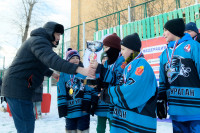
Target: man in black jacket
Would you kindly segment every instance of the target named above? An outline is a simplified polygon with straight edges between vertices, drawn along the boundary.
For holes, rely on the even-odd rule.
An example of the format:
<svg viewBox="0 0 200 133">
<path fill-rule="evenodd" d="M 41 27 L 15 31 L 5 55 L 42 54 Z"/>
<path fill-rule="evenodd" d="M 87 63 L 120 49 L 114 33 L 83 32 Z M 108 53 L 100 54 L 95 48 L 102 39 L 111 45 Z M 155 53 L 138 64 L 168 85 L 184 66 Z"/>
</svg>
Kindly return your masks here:
<svg viewBox="0 0 200 133">
<path fill-rule="evenodd" d="M 47 22 L 43 27 L 33 30 L 30 35 L 30 38 L 25 41 L 19 49 L 11 65 L 7 70 L 4 76 L 4 79 L 2 85 L 2 90 L 1 92 L 2 96 L 5 96 L 11 111 L 14 121 L 17 132 L 22 133 L 34 133 L 35 120 L 33 110 L 33 104 L 31 100 L 35 88 L 38 88 L 42 83 L 45 75 L 49 77 L 52 75 L 55 79 L 59 77 L 48 68 L 56 69 L 55 70 L 71 74 L 80 73 L 84 75 L 89 76 L 94 78 L 95 70 L 90 67 L 86 68 L 82 68 L 75 64 L 72 64 L 61 58 L 52 50 L 52 47 L 56 47 L 58 44 L 60 39 L 60 35 L 64 33 L 64 26 L 55 22 Z"/>
</svg>

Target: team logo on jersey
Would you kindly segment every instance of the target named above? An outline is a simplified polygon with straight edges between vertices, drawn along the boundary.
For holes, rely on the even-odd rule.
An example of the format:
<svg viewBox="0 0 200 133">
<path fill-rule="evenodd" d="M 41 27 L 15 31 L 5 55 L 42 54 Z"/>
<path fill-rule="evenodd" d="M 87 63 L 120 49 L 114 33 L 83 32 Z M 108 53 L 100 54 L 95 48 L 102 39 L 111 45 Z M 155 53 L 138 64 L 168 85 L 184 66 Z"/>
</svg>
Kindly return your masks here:
<svg viewBox="0 0 200 133">
<path fill-rule="evenodd" d="M 129 72 L 131 70 L 131 66 L 130 64 L 127 70 Z"/>
<path fill-rule="evenodd" d="M 121 77 L 124 77 L 121 75 L 123 74 L 117 71 L 116 74 L 116 78 L 119 82 L 121 79 Z"/>
<path fill-rule="evenodd" d="M 76 78 L 75 77 L 73 84 L 73 86 L 71 86 L 71 82 L 69 80 L 66 84 L 67 91 L 69 95 L 70 96 L 74 99 L 75 99 L 79 92 L 81 88 L 80 87 L 79 83 L 77 82 L 80 81 Z"/>
<path fill-rule="evenodd" d="M 123 69 L 126 67 L 127 63 L 123 62 L 121 66 L 122 70 Z"/>
<path fill-rule="evenodd" d="M 191 48 L 190 44 L 187 44 L 184 48 L 184 49 L 186 52 L 190 52 Z"/>
<path fill-rule="evenodd" d="M 169 67 L 169 63 L 168 62 L 165 66 L 165 71 L 168 73 L 166 73 L 168 78 L 168 82 L 171 84 L 180 74 L 180 76 L 189 77 L 189 73 L 191 72 L 191 68 L 189 67 L 185 67 L 184 63 L 183 65 L 181 61 L 181 60 L 185 58 L 175 55 L 174 56 L 171 63 L 172 63 L 171 66 L 172 67 Z"/>
<path fill-rule="evenodd" d="M 141 76 L 144 71 L 144 66 L 140 66 L 139 68 L 138 66 L 135 72 L 136 75 Z"/>
<path fill-rule="evenodd" d="M 128 83 L 126 84 L 130 85 L 134 84 L 136 82 L 133 78 L 129 78 L 128 81 Z"/>
</svg>

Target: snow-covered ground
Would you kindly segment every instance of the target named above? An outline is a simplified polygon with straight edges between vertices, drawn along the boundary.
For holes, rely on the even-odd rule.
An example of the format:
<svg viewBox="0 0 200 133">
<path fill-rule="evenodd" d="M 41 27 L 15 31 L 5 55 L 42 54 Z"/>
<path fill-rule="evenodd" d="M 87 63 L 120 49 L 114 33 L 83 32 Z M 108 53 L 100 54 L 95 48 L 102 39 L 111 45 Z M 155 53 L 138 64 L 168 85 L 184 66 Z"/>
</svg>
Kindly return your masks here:
<svg viewBox="0 0 200 133">
<path fill-rule="evenodd" d="M 51 98 L 51 104 L 50 113 L 46 114 L 42 114 L 42 118 L 38 120 L 36 120 L 35 127 L 35 133 L 65 133 L 65 120 L 64 118 L 60 118 L 58 117 L 57 106 L 57 91 L 55 86 L 51 88 L 50 92 L 52 97 Z M 16 133 L 16 131 L 12 117 L 11 118 L 7 112 L 5 113 L 0 111 L 0 133 Z M 168 122 L 158 122 L 157 127 L 157 133 L 172 133 L 172 124 Z M 97 121 L 96 123 L 97 118 L 96 116 L 94 117 L 91 116 L 90 129 L 90 133 L 96 133 L 96 129 Z M 106 129 L 106 133 L 109 133 L 109 129 L 110 128 Z M 107 127 L 109 127 L 108 124 L 107 122 Z"/>
</svg>

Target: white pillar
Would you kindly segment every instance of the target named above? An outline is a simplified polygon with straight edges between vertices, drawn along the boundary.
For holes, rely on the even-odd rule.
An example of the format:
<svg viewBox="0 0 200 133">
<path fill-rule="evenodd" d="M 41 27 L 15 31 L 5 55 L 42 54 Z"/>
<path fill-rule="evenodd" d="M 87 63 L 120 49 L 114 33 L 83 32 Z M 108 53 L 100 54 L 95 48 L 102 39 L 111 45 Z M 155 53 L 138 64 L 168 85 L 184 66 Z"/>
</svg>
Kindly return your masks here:
<svg viewBox="0 0 200 133">
<path fill-rule="evenodd" d="M 50 81 L 52 81 L 52 77 L 50 77 L 49 80 L 49 94 L 51 91 L 51 86 L 52 82 Z"/>
<path fill-rule="evenodd" d="M 85 41 L 86 43 L 85 36 L 85 22 L 83 22 L 83 56 L 85 53 Z"/>
<path fill-rule="evenodd" d="M 98 41 L 98 36 L 99 32 L 97 30 L 95 34 L 96 34 L 96 39 L 95 37 L 96 40 L 94 41 Z"/>
<path fill-rule="evenodd" d="M 198 0 L 195 0 L 195 4 L 198 4 Z"/>
<path fill-rule="evenodd" d="M 131 9 L 129 5 L 128 7 L 128 23 L 132 22 L 131 21 Z"/>
<path fill-rule="evenodd" d="M 100 31 L 102 32 L 102 36 L 100 40 L 97 41 L 101 41 L 104 36 L 104 30 Z"/>
<path fill-rule="evenodd" d="M 120 38 L 123 39 L 123 29 L 121 24 L 120 27 Z"/>
</svg>

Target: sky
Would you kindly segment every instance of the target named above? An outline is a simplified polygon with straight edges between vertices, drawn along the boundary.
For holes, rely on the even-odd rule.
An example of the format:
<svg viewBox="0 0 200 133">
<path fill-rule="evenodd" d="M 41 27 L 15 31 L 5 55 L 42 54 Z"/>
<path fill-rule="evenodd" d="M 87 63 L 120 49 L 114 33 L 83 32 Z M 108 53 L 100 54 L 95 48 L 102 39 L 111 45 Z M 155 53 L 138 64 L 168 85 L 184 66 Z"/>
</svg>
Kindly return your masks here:
<svg viewBox="0 0 200 133">
<path fill-rule="evenodd" d="M 19 10 L 19 2 L 21 2 L 21 0 L 0 0 L 0 70 L 3 66 L 3 58 L 5 55 L 5 67 L 8 67 L 16 53 L 17 50 L 21 44 L 21 39 L 18 32 L 17 28 L 11 23 L 14 19 L 15 20 L 19 19 L 16 13 L 16 10 Z M 39 24 L 35 27 L 33 26 L 31 30 L 35 28 L 42 27 L 46 21 L 54 21 L 64 25 L 65 29 L 70 27 L 71 19 L 71 0 L 38 0 L 44 2 L 39 7 L 42 13 L 40 15 L 41 20 Z"/>
</svg>

